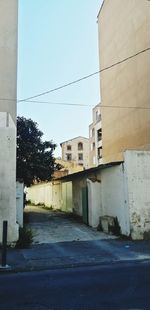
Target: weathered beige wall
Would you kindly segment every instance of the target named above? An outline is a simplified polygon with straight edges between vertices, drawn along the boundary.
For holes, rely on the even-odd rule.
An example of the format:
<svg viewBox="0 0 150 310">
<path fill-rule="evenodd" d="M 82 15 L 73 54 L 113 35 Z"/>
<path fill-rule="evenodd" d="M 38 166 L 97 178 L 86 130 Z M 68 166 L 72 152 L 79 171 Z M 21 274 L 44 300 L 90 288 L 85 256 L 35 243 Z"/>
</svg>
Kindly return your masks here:
<svg viewBox="0 0 150 310">
<path fill-rule="evenodd" d="M 17 85 L 17 44 L 18 12 L 18 0 L 0 0 L 0 99 L 16 99 Z M 16 102 L 12 101 L 0 100 L 0 112 L 9 112 L 15 123 L 16 121 Z"/>
<path fill-rule="evenodd" d="M 57 159 L 54 161 L 58 164 L 62 165 L 63 168 L 62 169 L 57 171 L 57 172 L 61 171 L 59 172 L 63 172 L 64 170 L 68 172 L 67 174 L 75 173 L 76 172 L 83 171 L 83 167 L 79 165 L 75 162 L 71 162 L 64 160 L 60 159 Z M 56 171 L 55 172 L 56 174 Z"/>
<path fill-rule="evenodd" d="M 103 150 L 103 162 L 109 162 L 123 159 L 122 152 L 127 149 L 141 149 L 150 150 L 150 110 L 144 109 L 138 109 L 141 107 L 145 108 L 150 107 L 149 103 L 150 95 L 150 50 L 127 61 L 101 73 L 100 81 L 101 87 L 101 97 L 102 105 L 108 105 L 112 107 L 108 108 L 102 108 Z M 100 70 L 107 67 L 146 48 L 150 47 L 150 1 L 141 0 L 105 0 L 102 8 L 98 17 L 99 37 Z M 136 108 L 115 108 L 112 106 L 132 107 Z"/>
</svg>

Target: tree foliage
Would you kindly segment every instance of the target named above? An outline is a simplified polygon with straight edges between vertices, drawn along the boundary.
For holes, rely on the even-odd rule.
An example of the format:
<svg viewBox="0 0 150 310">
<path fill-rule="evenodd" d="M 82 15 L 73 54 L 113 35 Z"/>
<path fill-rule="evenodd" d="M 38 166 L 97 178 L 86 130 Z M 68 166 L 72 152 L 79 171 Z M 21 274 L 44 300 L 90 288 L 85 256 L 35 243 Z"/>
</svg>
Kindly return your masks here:
<svg viewBox="0 0 150 310">
<path fill-rule="evenodd" d="M 17 179 L 23 179 L 25 185 L 30 186 L 35 181 L 39 182 L 42 181 L 47 181 L 51 180 L 52 174 L 54 170 L 58 170 L 60 168 L 56 163 L 55 165 L 55 160 L 53 155 L 53 151 L 55 150 L 56 145 L 51 141 L 42 141 L 43 133 L 38 128 L 38 124 L 32 120 L 24 117 L 17 117 Z"/>
</svg>

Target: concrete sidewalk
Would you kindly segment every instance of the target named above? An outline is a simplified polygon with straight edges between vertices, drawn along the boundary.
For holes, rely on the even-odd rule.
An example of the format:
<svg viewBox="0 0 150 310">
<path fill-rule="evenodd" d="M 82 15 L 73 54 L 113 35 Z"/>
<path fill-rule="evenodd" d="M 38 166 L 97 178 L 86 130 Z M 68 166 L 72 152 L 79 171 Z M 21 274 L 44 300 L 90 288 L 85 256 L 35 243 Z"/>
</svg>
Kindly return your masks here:
<svg viewBox="0 0 150 310">
<path fill-rule="evenodd" d="M 82 266 L 92 266 L 102 264 L 111 264 L 116 262 L 133 261 L 141 261 L 150 260 L 150 243 L 141 241 L 137 242 L 118 240 L 94 240 L 90 241 L 85 241 L 63 242 L 39 245 L 32 246 L 30 249 L 8 249 L 7 263 L 10 267 L 5 269 L 0 269 L 2 271 L 18 272 L 27 271 L 33 271 L 53 269 L 62 268 L 70 268 Z"/>
</svg>

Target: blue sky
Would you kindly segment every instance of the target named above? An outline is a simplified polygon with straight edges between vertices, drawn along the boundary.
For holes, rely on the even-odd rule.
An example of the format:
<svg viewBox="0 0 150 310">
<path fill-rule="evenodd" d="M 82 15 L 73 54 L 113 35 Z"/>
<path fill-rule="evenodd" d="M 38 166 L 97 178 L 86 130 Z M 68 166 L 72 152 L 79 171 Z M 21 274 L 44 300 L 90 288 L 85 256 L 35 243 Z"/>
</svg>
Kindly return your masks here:
<svg viewBox="0 0 150 310">
<path fill-rule="evenodd" d="M 19 0 L 19 27 L 18 50 L 18 99 L 22 99 L 48 90 L 64 84 L 99 70 L 98 47 L 98 38 L 97 15 L 103 0 Z M 39 128 L 43 131 L 45 139 L 54 141 L 58 146 L 55 155 L 59 157 L 60 153 L 59 143 L 79 135 L 88 137 L 88 126 L 92 119 L 92 107 L 80 107 L 23 102 L 18 104 L 18 115 L 31 118 L 39 124 Z M 100 102 L 99 77 L 98 75 L 89 79 L 50 94 L 37 98 L 39 100 L 54 102 L 63 102 L 89 105 L 93 106 Z"/>
</svg>

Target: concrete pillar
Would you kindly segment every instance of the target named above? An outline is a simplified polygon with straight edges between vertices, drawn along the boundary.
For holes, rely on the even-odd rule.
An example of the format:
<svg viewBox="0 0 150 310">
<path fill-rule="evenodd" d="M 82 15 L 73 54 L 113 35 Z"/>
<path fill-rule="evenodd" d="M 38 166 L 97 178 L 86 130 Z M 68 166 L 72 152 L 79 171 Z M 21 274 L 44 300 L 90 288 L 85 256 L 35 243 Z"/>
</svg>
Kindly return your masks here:
<svg viewBox="0 0 150 310">
<path fill-rule="evenodd" d="M 18 226 L 16 223 L 16 104 L 17 82 L 17 40 L 18 18 L 18 0 L 0 0 L 0 241 L 1 243 L 2 225 L 3 220 L 8 220 L 8 241 L 11 242 L 16 241 L 18 237 Z"/>
</svg>

